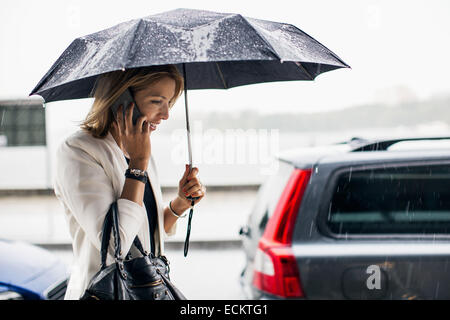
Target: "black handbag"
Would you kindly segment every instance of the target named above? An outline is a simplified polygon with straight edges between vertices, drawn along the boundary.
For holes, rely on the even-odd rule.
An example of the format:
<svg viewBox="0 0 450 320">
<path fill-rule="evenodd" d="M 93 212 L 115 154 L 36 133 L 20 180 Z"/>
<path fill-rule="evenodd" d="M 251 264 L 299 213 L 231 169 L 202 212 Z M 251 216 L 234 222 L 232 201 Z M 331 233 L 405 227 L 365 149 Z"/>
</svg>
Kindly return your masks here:
<svg viewBox="0 0 450 320">
<path fill-rule="evenodd" d="M 169 275 L 170 270 L 168 259 L 164 256 L 155 256 L 144 251 L 143 247 L 138 237 L 135 238 L 133 244 L 143 256 L 132 258 L 130 252 L 124 259 L 120 258 L 121 254 L 121 246 L 119 232 L 118 209 L 117 202 L 113 202 L 105 218 L 102 231 L 101 252 L 101 266 L 100 271 L 93 276 L 84 294 L 79 300 L 186 300 L 185 296 L 171 283 Z M 106 258 L 112 229 L 114 237 L 115 255 L 115 262 L 106 267 Z"/>
</svg>

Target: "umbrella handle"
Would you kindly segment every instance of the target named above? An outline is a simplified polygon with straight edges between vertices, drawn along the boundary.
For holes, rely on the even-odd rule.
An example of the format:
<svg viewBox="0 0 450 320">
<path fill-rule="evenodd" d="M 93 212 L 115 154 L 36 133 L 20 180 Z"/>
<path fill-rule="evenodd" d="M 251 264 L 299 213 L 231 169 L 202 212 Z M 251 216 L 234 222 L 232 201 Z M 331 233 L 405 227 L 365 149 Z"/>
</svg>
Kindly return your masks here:
<svg viewBox="0 0 450 320">
<path fill-rule="evenodd" d="M 191 201 L 191 207 L 195 206 L 194 205 L 194 201 L 200 198 L 198 197 L 187 196 L 186 198 Z M 192 170 L 192 165 L 190 162 L 189 167 L 189 174 Z"/>
</svg>

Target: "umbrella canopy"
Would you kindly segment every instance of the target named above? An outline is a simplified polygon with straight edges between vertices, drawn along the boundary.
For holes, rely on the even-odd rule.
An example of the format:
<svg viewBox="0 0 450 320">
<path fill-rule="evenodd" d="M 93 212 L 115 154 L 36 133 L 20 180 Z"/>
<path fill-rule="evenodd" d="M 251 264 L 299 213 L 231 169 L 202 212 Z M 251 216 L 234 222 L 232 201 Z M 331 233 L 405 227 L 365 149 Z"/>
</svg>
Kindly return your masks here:
<svg viewBox="0 0 450 320">
<path fill-rule="evenodd" d="M 179 9 L 125 22 L 104 30 L 74 40 L 53 65 L 29 95 L 37 94 L 43 97 L 46 102 L 90 97 L 97 77 L 106 72 L 153 65 L 174 64 L 183 72 L 183 65 L 188 79 L 186 89 L 225 89 L 243 85 L 266 82 L 298 80 L 313 80 L 321 73 L 339 68 L 350 67 L 336 55 L 317 41 L 293 25 L 261 20 L 245 17 L 240 15 L 188 9 Z"/>
</svg>

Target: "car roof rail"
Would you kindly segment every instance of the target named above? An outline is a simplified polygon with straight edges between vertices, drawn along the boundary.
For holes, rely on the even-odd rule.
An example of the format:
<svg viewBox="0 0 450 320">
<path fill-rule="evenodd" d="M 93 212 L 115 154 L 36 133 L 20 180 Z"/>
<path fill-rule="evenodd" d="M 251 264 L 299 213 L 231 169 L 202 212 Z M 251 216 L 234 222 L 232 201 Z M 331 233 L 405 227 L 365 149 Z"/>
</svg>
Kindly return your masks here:
<svg viewBox="0 0 450 320">
<path fill-rule="evenodd" d="M 422 137 L 406 138 L 402 138 L 382 140 L 372 140 L 372 141 L 359 138 L 352 138 L 348 143 L 352 148 L 351 152 L 372 151 L 385 151 L 391 146 L 397 143 L 406 141 L 441 140 L 446 140 L 446 139 L 450 140 L 450 137 L 446 136 L 440 137 Z"/>
</svg>

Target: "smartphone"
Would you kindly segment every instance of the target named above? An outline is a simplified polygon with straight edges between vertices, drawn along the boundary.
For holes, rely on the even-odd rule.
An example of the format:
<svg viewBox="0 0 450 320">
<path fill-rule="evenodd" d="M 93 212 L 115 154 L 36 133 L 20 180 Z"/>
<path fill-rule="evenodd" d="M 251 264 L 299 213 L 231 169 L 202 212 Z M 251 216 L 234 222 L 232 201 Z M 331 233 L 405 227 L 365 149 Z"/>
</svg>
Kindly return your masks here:
<svg viewBox="0 0 450 320">
<path fill-rule="evenodd" d="M 129 88 L 127 88 L 121 96 L 116 100 L 111 108 L 115 118 L 117 119 L 117 111 L 120 105 L 122 105 L 123 115 L 123 119 L 125 119 L 125 112 L 129 105 L 133 102 L 134 104 L 132 120 L 133 125 L 135 125 L 137 121 L 137 120 L 141 115 L 136 103 L 133 98 L 131 92 Z"/>
</svg>

